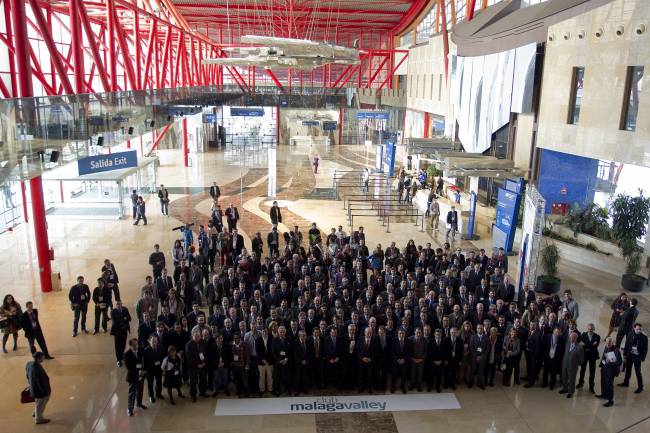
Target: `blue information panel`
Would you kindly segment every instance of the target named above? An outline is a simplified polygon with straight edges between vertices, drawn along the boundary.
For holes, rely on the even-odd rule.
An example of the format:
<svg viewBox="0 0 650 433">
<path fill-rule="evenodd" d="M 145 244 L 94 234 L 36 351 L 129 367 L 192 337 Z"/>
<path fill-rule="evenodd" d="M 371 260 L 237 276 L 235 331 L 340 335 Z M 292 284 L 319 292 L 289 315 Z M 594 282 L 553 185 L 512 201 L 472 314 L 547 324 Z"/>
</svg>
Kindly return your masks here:
<svg viewBox="0 0 650 433">
<path fill-rule="evenodd" d="M 385 120 L 389 120 L 390 114 L 388 111 L 358 111 L 356 115 L 357 119 L 368 119 Z"/>
<path fill-rule="evenodd" d="M 521 193 L 523 189 L 523 179 L 519 177 L 519 180 L 515 180 L 507 178 L 504 182 L 504 189 L 520 194 L 522 194 Z"/>
<path fill-rule="evenodd" d="M 470 240 L 474 238 L 475 219 L 476 213 L 476 203 L 477 195 L 473 190 L 470 194 L 470 204 L 468 225 L 467 232 L 467 236 Z"/>
<path fill-rule="evenodd" d="M 394 176 L 394 166 L 396 150 L 395 142 L 386 142 L 386 149 L 385 164 L 388 176 Z"/>
<path fill-rule="evenodd" d="M 79 175 L 91 174 L 100 172 L 116 170 L 133 167 L 137 167 L 137 151 L 135 150 L 129 151 L 88 157 L 78 160 L 78 169 Z"/>
<path fill-rule="evenodd" d="M 216 123 L 216 116 L 213 114 L 204 114 L 203 121 L 203 123 Z"/>
<path fill-rule="evenodd" d="M 319 121 L 315 120 L 303 120 L 302 122 L 302 126 L 319 126 Z"/>
<path fill-rule="evenodd" d="M 376 162 L 375 171 L 378 172 L 383 172 L 383 165 L 382 167 L 383 161 L 383 152 L 384 146 L 382 145 L 377 145 L 376 148 Z"/>
<path fill-rule="evenodd" d="M 517 223 L 519 207 L 521 202 L 521 195 L 515 192 L 500 188 L 498 192 L 498 199 L 496 211 L 496 227 L 500 229 L 505 235 L 505 240 L 503 245 L 501 245 L 507 253 L 512 252 L 513 244 Z"/>
<path fill-rule="evenodd" d="M 262 108 L 235 107 L 234 107 L 230 107 L 230 116 L 247 117 L 264 117 L 264 109 Z"/>
<path fill-rule="evenodd" d="M 322 129 L 325 131 L 333 131 L 337 130 L 338 126 L 338 122 L 336 121 L 323 121 L 322 124 Z"/>
</svg>

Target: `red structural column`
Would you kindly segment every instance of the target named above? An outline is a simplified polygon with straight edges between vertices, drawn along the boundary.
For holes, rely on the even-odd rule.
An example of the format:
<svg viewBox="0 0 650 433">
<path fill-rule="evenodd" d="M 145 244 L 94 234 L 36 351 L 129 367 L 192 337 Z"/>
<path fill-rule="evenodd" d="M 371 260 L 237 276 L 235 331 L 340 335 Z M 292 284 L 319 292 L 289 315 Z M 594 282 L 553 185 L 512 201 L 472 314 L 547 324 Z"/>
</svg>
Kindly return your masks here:
<svg viewBox="0 0 650 433">
<path fill-rule="evenodd" d="M 108 45 L 110 56 L 109 55 L 110 77 L 110 90 L 114 92 L 118 90 L 117 81 L 117 64 L 118 62 L 116 50 L 115 33 L 115 19 L 114 8 L 115 10 L 114 0 L 106 0 L 107 25 L 106 30 L 108 33 Z"/>
<path fill-rule="evenodd" d="M 187 119 L 183 117 L 182 122 L 182 136 L 183 150 L 184 166 L 188 168 L 188 156 L 189 152 L 188 143 L 187 120 Z"/>
<path fill-rule="evenodd" d="M 27 222 L 28 224 L 29 220 L 27 203 L 26 188 L 25 183 L 22 179 L 20 182 L 21 189 L 24 220 L 26 224 Z"/>
<path fill-rule="evenodd" d="M 16 57 L 16 68 L 18 75 L 18 80 L 20 97 L 33 97 L 33 92 L 31 66 L 29 55 L 29 48 L 30 48 L 27 31 L 25 5 L 25 1 L 21 0 L 11 0 L 11 12 L 13 24 L 14 36 L 14 50 Z"/>
<path fill-rule="evenodd" d="M 51 270 L 49 246 L 45 209 L 41 175 L 30 179 L 30 189 L 32 201 L 32 206 L 33 222 L 38 260 L 41 289 L 44 292 L 52 292 Z"/>
<path fill-rule="evenodd" d="M 279 145 L 280 143 L 280 105 L 276 106 L 276 145 Z"/>
<path fill-rule="evenodd" d="M 78 3 L 81 0 L 70 0 L 69 5 L 71 48 L 73 56 L 74 70 L 75 92 L 78 94 L 85 93 L 84 71 L 83 42 L 80 26 L 80 21 Z"/>
</svg>

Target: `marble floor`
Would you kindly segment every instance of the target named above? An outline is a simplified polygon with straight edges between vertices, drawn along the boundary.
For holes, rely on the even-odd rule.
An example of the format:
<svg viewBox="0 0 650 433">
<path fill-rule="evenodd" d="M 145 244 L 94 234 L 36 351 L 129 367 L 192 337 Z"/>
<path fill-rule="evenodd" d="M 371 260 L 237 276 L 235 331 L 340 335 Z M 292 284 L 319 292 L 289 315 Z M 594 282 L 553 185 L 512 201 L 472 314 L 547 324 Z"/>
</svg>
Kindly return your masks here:
<svg viewBox="0 0 650 433">
<path fill-rule="evenodd" d="M 637 396 L 631 389 L 616 388 L 616 406 L 607 409 L 587 391 L 581 390 L 570 400 L 546 389 L 504 388 L 500 386 L 484 391 L 460 387 L 455 394 L 462 409 L 382 413 L 213 417 L 216 399 L 201 400 L 196 404 L 184 401 L 174 407 L 160 401 L 131 418 L 125 416 L 127 391 L 124 369 L 115 368 L 112 339 L 108 334 L 71 336 L 72 317 L 66 292 L 79 274 L 91 281 L 97 278 L 104 258 L 110 258 L 118 270 L 123 301 L 131 309 L 149 268 L 147 261 L 155 243 L 160 243 L 166 253 L 179 234 L 171 229 L 182 223 L 207 221 L 211 199 L 205 188 L 217 180 L 222 190 L 221 204 L 225 208 L 231 201 L 239 206 L 246 244 L 256 231 L 267 232 L 269 225 L 267 197 L 269 180 L 274 181 L 277 189 L 276 199 L 288 202 L 283 212 L 285 226 L 299 225 L 304 232 L 314 220 L 323 231 L 347 221 L 342 202 L 326 199 L 335 171 L 358 169 L 374 162 L 374 154 L 367 155 L 363 146 L 311 147 L 294 146 L 277 148 L 277 171 L 268 171 L 268 149 L 227 150 L 193 155 L 191 167 L 182 168 L 180 151 L 160 151 L 159 180 L 173 191 L 169 217 L 160 216 L 156 197 L 148 197 L 149 225 L 134 227 L 130 220 L 112 221 L 57 219 L 49 222 L 49 238 L 55 253 L 53 269 L 61 273 L 64 290 L 44 295 L 39 290 L 35 249 L 31 224 L 22 224 L 14 230 L 0 235 L 0 285 L 3 294 L 12 293 L 22 305 L 32 299 L 38 308 L 50 351 L 57 359 L 45 363 L 54 391 L 46 412 L 52 423 L 35 427 L 30 416 L 32 405 L 19 405 L 19 392 L 26 386 L 24 365 L 30 358 L 26 340 L 20 335 L 17 351 L 0 356 L 0 424 L 5 432 L 185 432 L 189 433 L 263 431 L 267 433 L 324 433 L 345 432 L 418 433 L 430 431 L 451 432 L 539 432 L 650 432 L 648 391 Z M 594 321 L 600 334 L 606 334 L 610 315 L 609 304 L 620 289 L 618 276 L 566 262 L 559 265 L 564 287 L 572 288 L 580 306 L 579 326 Z M 401 247 L 411 237 L 419 245 L 430 241 L 435 247 L 444 241 L 444 236 L 415 226 L 412 221 L 392 222 L 389 234 L 375 216 L 355 218 L 355 226 L 364 225 L 370 247 L 380 242 L 385 246 L 394 239 Z M 640 295 L 640 321 L 644 322 L 650 313 L 648 292 Z M 321 165 L 317 176 L 312 173 L 309 158 L 320 155 Z M 481 240 L 475 246 L 489 247 L 489 240 Z M 646 362 L 643 372 L 650 372 Z M 462 247 L 471 246 L 463 240 Z"/>
</svg>

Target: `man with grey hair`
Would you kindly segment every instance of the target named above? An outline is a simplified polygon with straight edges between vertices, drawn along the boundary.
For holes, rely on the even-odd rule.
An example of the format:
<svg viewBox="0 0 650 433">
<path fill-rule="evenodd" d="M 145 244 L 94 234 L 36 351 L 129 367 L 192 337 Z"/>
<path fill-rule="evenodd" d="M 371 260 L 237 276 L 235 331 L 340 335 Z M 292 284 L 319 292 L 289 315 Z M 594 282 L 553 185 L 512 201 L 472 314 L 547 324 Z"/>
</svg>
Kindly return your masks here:
<svg viewBox="0 0 650 433">
<path fill-rule="evenodd" d="M 568 398 L 572 397 L 575 391 L 575 384 L 579 366 L 582 364 L 584 357 L 584 349 L 578 340 L 579 340 L 579 333 L 572 332 L 569 336 L 569 340 L 565 346 L 565 352 L 562 361 L 562 369 L 561 374 L 562 384 L 562 388 L 559 393 L 562 394 L 566 393 Z"/>
</svg>

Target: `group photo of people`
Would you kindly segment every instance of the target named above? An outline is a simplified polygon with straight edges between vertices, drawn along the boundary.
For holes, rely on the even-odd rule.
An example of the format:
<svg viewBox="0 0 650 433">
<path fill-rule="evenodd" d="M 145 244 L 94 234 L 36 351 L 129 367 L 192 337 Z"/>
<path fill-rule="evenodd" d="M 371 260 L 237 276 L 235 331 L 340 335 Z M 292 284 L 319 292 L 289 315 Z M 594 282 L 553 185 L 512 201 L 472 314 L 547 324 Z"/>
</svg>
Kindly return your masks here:
<svg viewBox="0 0 650 433">
<path fill-rule="evenodd" d="M 167 254 L 155 244 L 148 260 L 151 272 L 145 277 L 138 301 L 132 306 L 123 305 L 119 296 L 119 281 L 115 266 L 107 259 L 92 292 L 81 275 L 68 294 L 74 313 L 73 336 L 88 332 L 86 313 L 92 300 L 95 316 L 93 333 L 108 332 L 114 339 L 116 365 L 127 369 L 129 416 L 138 408 L 145 410 L 145 393 L 150 404 L 164 401 L 173 405 L 186 397 L 195 402 L 200 398 L 297 396 L 307 394 L 440 392 L 461 387 L 483 389 L 496 386 L 543 387 L 572 399 L 581 388 L 613 406 L 615 378 L 619 377 L 619 386 L 630 386 L 633 369 L 636 377 L 636 393 L 643 392 L 641 365 L 647 355 L 647 338 L 638 320 L 637 299 L 621 294 L 613 304 L 609 333 L 601 337 L 593 323 L 581 323 L 579 306 L 570 289 L 547 296 L 527 286 L 517 292 L 509 273 L 509 258 L 501 248 L 488 253 L 483 249 L 464 250 L 447 242 L 439 249 L 409 241 L 402 245 L 377 243 L 369 249 L 363 227 L 347 234 L 341 225 L 324 234 L 314 222 L 304 236 L 298 226 L 283 234 L 278 229 L 283 217 L 276 201 L 270 209 L 271 229 L 266 235 L 254 233 L 248 246 L 237 228 L 239 212 L 232 202 L 223 213 L 216 184 L 210 189 L 214 202 L 208 226 L 178 226 L 179 236 Z"/>
</svg>

